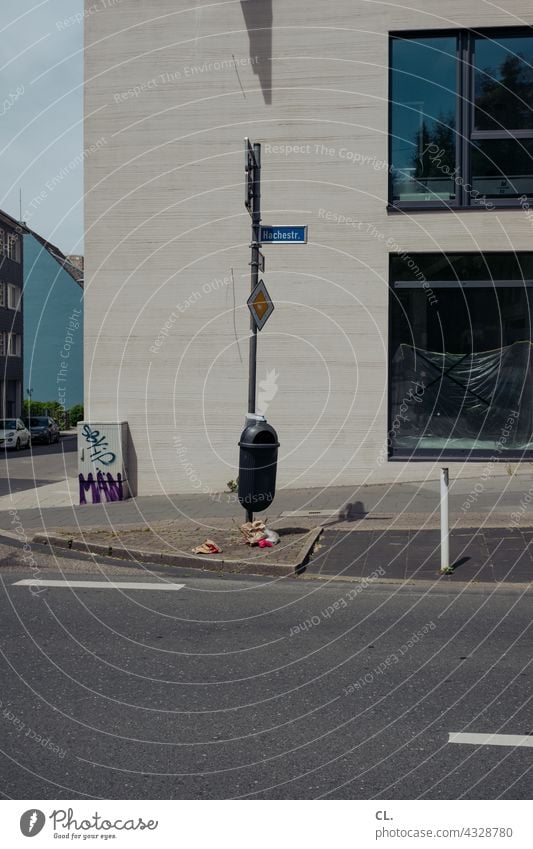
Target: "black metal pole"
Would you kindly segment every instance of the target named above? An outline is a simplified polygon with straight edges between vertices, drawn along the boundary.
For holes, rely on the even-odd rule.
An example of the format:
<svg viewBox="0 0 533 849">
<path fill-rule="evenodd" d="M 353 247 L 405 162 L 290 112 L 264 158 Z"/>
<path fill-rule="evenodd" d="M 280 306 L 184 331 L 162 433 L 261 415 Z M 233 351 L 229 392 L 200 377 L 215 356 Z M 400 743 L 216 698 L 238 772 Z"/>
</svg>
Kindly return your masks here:
<svg viewBox="0 0 533 849">
<path fill-rule="evenodd" d="M 254 169 L 252 220 L 251 264 L 251 293 L 259 281 L 259 251 L 260 247 L 261 197 L 260 177 L 261 173 L 261 144 L 254 144 L 253 148 L 256 165 Z M 248 412 L 252 414 L 256 413 L 256 381 L 257 359 L 257 326 L 251 315 L 250 325 L 249 385 L 248 404 Z"/>
<path fill-rule="evenodd" d="M 255 160 L 254 171 L 252 211 L 251 271 L 251 293 L 259 282 L 259 276 L 260 231 L 261 221 L 261 145 L 254 142 L 253 151 Z M 250 321 L 249 368 L 248 413 L 255 414 L 256 410 L 256 384 L 257 362 L 257 327 L 252 315 Z M 247 508 L 247 521 L 253 521 L 253 512 L 252 508 Z"/>
</svg>

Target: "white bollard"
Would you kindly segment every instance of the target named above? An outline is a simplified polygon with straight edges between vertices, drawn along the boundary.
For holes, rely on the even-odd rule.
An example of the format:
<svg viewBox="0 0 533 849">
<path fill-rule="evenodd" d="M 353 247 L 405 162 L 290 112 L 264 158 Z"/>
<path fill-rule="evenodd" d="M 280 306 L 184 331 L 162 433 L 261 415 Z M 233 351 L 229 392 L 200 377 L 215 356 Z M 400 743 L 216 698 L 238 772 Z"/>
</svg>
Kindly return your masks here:
<svg viewBox="0 0 533 849">
<path fill-rule="evenodd" d="M 449 551 L 449 472 L 448 468 L 442 468 L 440 478 L 440 494 L 441 498 L 440 505 L 441 531 L 441 572 L 450 572 Z"/>
</svg>

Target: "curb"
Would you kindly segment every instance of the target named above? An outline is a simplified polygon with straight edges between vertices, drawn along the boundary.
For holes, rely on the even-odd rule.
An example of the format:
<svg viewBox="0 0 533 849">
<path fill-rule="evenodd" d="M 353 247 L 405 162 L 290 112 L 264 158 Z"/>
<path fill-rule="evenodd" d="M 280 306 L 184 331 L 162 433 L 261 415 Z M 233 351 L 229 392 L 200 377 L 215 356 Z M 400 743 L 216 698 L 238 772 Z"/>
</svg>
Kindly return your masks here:
<svg viewBox="0 0 533 849">
<path fill-rule="evenodd" d="M 439 576 L 437 572 L 434 580 L 423 578 L 377 578 L 370 581 L 368 577 L 333 575 L 322 575 L 307 571 L 301 576 L 301 580 L 313 581 L 320 581 L 326 583 L 334 583 L 338 582 L 362 584 L 366 582 L 367 586 L 378 586 L 389 587 L 398 586 L 402 587 L 426 589 L 434 588 L 443 589 L 448 592 L 454 589 L 463 590 L 468 589 L 493 590 L 515 590 L 519 592 L 533 591 L 533 581 L 527 583 L 521 582 L 499 581 L 454 581 L 449 583 L 445 580 L 447 576 Z"/>
<path fill-rule="evenodd" d="M 396 517 L 383 514 L 370 513 L 363 516 L 348 520 L 336 520 L 332 522 L 330 517 L 325 518 L 321 525 L 326 531 L 351 532 L 367 532 L 371 530 L 387 533 L 406 533 L 410 531 L 425 532 L 440 532 L 440 520 L 427 514 L 408 515 L 406 520 L 401 517 Z M 489 512 L 484 521 L 478 516 L 474 519 L 463 519 L 462 514 L 450 513 L 449 520 L 450 532 L 459 535 L 471 532 L 499 531 L 512 533 L 509 528 L 509 524 L 499 516 L 492 518 Z M 516 530 L 529 532 L 533 529 L 531 521 L 521 526 Z"/>
<path fill-rule="evenodd" d="M 232 573 L 279 577 L 297 575 L 307 562 L 310 554 L 322 532 L 323 528 L 313 528 L 305 536 L 305 540 L 299 550 L 295 560 L 287 563 L 277 563 L 269 560 L 217 559 L 188 554 L 170 554 L 126 548 L 122 546 L 98 544 L 72 538 L 40 533 L 35 534 L 32 538 L 32 543 L 48 545 L 52 548 L 64 549 L 89 554 L 95 554 L 120 560 L 150 564 L 194 568 L 221 573 Z"/>
</svg>

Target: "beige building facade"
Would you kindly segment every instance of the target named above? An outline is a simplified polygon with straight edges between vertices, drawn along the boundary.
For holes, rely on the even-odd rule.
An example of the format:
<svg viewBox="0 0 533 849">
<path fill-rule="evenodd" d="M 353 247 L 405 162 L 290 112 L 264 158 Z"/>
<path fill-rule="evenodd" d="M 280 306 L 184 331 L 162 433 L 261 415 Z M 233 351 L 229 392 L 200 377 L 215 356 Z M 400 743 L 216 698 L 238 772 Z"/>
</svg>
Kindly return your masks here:
<svg viewBox="0 0 533 849">
<path fill-rule="evenodd" d="M 409 4 L 361 0 L 213 0 L 206 2 L 123 0 L 98 6 L 86 0 L 85 172 L 85 388 L 87 421 L 128 421 L 130 436 L 130 484 L 138 494 L 219 492 L 238 474 L 238 448 L 247 402 L 250 270 L 250 218 L 244 206 L 244 136 L 262 144 L 262 223 L 308 226 L 307 245 L 264 245 L 265 282 L 276 308 L 258 339 L 258 409 L 279 432 L 278 486 L 294 488 L 417 480 L 435 476 L 445 457 L 452 475 L 506 474 L 503 460 L 529 456 L 529 371 L 528 274 L 533 231 L 527 162 L 511 175 L 502 173 L 502 163 L 529 156 L 529 28 L 533 23 L 533 9 L 527 0 L 510 0 L 501 6 L 480 0 L 414 0 Z M 523 104 L 519 127 L 506 126 L 501 91 Z"/>
</svg>

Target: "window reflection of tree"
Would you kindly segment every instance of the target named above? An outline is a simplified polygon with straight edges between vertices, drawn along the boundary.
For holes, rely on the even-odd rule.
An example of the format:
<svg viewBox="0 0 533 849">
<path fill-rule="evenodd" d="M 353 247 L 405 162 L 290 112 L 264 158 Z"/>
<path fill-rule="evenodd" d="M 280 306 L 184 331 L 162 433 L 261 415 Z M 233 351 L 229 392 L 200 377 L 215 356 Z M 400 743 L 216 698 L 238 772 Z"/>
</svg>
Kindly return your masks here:
<svg viewBox="0 0 533 849">
<path fill-rule="evenodd" d="M 533 105 L 533 69 L 522 55 L 508 55 L 498 69 L 487 68 L 476 71 L 475 92 L 475 125 L 477 130 L 528 129 L 532 127 Z"/>
<path fill-rule="evenodd" d="M 456 143 L 455 120 L 453 113 L 447 116 L 442 115 L 430 123 L 425 118 L 415 136 L 414 143 L 418 152 L 413 158 L 414 175 L 416 180 L 423 180 L 433 178 L 442 178 L 454 173 L 456 165 Z"/>
<path fill-rule="evenodd" d="M 475 111 L 474 130 L 479 131 L 491 131 L 533 129 L 533 69 L 523 54 L 508 54 L 497 68 L 475 69 Z M 410 169 L 413 180 L 423 186 L 430 180 L 450 180 L 449 193 L 455 194 L 453 181 L 456 174 L 456 122 L 454 112 L 433 118 L 424 118 L 412 137 L 411 147 L 414 151 Z M 511 138 L 495 142 L 486 141 L 482 152 L 482 165 L 476 165 L 476 171 L 481 167 L 484 174 L 495 176 L 528 172 L 529 155 L 528 150 L 517 149 L 516 143 Z M 440 194 L 445 184 L 440 183 Z"/>
</svg>

